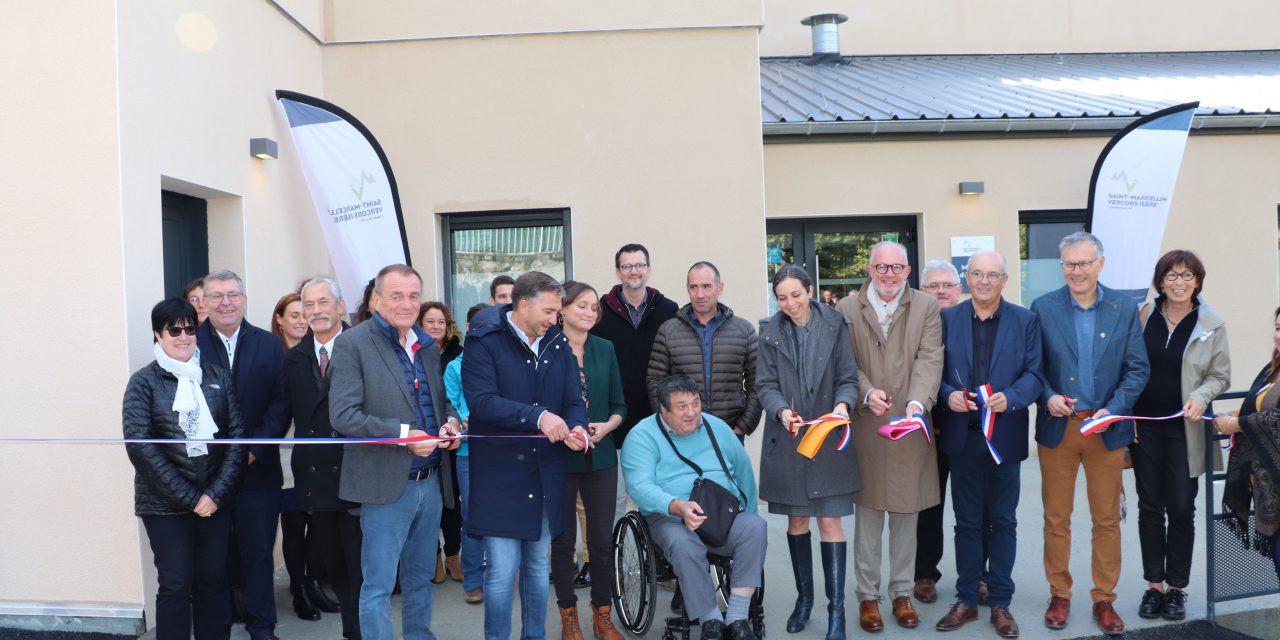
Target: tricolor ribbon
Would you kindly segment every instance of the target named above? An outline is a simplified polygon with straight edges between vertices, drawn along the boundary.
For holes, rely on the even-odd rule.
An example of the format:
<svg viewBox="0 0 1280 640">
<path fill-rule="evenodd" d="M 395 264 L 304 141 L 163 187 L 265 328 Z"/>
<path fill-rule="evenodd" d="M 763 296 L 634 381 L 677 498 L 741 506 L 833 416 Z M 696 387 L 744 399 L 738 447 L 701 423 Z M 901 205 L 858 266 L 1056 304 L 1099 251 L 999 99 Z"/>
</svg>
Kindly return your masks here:
<svg viewBox="0 0 1280 640">
<path fill-rule="evenodd" d="M 851 427 L 849 419 L 837 414 L 826 414 L 820 418 L 802 423 L 801 428 L 810 427 L 801 439 L 796 450 L 799 454 L 807 458 L 814 459 L 829 433 L 836 428 L 843 426 L 844 430 L 843 436 L 836 447 L 836 451 L 845 451 L 851 439 Z"/>
<path fill-rule="evenodd" d="M 1102 417 L 1085 420 L 1080 427 L 1080 433 L 1086 437 L 1109 428 L 1118 422 L 1130 420 L 1139 421 L 1157 421 L 1168 420 L 1185 416 L 1185 410 L 1181 410 L 1168 416 L 1156 417 L 1142 416 L 1108 415 Z M 1217 416 L 1206 414 L 1201 417 L 1202 420 L 1209 421 L 1213 420 Z"/>
<path fill-rule="evenodd" d="M 877 431 L 880 436 L 891 440 L 896 441 L 915 431 L 921 431 L 931 447 L 932 445 L 932 434 L 926 422 L 921 418 L 909 418 L 903 417 L 893 419 L 888 423 L 879 427 Z"/>
<path fill-rule="evenodd" d="M 439 436 L 427 435 L 402 438 L 274 438 L 200 439 L 127 439 L 105 438 L 0 438 L 0 444 L 205 444 L 228 445 L 309 445 L 364 444 L 396 445 L 432 441 L 447 441 L 477 438 L 502 438 L 511 439 L 546 438 L 544 434 L 516 435 L 486 435 L 459 434 L 450 436 Z M 584 452 L 592 447 L 590 436 L 580 430 L 570 431 L 569 437 L 582 441 Z"/>
<path fill-rule="evenodd" d="M 981 429 L 986 445 L 996 465 L 1002 464 L 1003 460 L 993 444 L 995 425 L 995 411 L 988 406 L 991 396 L 995 394 L 990 384 L 984 384 L 977 389 L 978 403 L 982 406 L 980 422 Z"/>
</svg>

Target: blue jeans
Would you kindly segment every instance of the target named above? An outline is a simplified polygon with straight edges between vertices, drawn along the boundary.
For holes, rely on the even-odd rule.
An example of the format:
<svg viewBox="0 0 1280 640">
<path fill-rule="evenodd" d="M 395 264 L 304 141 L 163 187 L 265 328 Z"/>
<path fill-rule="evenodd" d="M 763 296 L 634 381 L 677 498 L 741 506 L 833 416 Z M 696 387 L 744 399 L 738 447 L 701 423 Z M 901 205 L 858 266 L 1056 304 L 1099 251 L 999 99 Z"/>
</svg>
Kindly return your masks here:
<svg viewBox="0 0 1280 640">
<path fill-rule="evenodd" d="M 507 640 L 510 635 L 516 576 L 518 572 L 521 604 L 521 640 L 544 640 L 549 588 L 549 552 L 550 536 L 547 520 L 543 513 L 541 535 L 535 542 L 509 538 L 484 537 L 484 546 L 488 561 L 484 582 L 485 595 L 484 602 L 485 619 L 484 630 L 486 640 Z"/>
<path fill-rule="evenodd" d="M 404 640 L 434 640 L 435 636 L 430 630 L 433 602 L 434 588 L 430 581 L 434 574 L 440 517 L 443 505 L 439 473 L 423 480 L 408 480 L 402 496 L 389 504 L 363 504 L 360 519 L 362 532 L 361 561 L 364 581 L 360 593 L 360 627 L 363 640 L 394 640 L 391 613 L 391 598 L 399 565 L 402 594 L 402 627 Z"/>
<path fill-rule="evenodd" d="M 978 607 L 978 582 L 982 575 L 982 556 L 985 519 L 989 524 L 988 604 L 993 607 L 1009 607 L 1015 588 L 1012 572 L 1016 556 L 1016 511 L 1020 494 L 1020 462 L 1008 462 L 996 465 L 980 432 L 969 431 L 962 452 L 950 456 L 952 500 L 956 523 L 954 539 L 956 554 L 958 600 L 971 607 Z"/>
<path fill-rule="evenodd" d="M 470 591 L 482 587 L 484 583 L 484 564 L 485 552 L 483 539 L 470 536 L 466 531 L 466 525 L 469 508 L 470 480 L 469 456 L 457 456 L 456 461 L 460 492 L 462 525 L 462 539 L 460 564 L 464 576 L 463 585 L 464 591 Z"/>
</svg>

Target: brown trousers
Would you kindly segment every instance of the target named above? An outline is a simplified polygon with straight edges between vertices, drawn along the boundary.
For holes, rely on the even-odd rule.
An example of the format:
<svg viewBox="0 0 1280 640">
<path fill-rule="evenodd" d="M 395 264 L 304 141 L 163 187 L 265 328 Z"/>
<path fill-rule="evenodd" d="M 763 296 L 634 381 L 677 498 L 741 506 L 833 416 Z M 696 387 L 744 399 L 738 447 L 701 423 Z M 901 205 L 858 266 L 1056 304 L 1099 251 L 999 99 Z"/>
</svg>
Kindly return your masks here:
<svg viewBox="0 0 1280 640">
<path fill-rule="evenodd" d="M 1094 586 L 1090 593 L 1093 602 L 1113 602 L 1116 598 L 1114 590 L 1121 573 L 1120 507 L 1124 450 L 1107 451 L 1099 434 L 1085 438 L 1078 430 L 1083 420 L 1069 419 L 1063 441 L 1056 448 L 1038 447 L 1042 479 L 1042 496 L 1044 515 L 1044 567 L 1052 595 L 1070 599 L 1073 582 L 1069 568 L 1072 542 L 1071 523 L 1079 466 L 1084 465 L 1090 513 L 1092 520 L 1092 575 Z"/>
</svg>

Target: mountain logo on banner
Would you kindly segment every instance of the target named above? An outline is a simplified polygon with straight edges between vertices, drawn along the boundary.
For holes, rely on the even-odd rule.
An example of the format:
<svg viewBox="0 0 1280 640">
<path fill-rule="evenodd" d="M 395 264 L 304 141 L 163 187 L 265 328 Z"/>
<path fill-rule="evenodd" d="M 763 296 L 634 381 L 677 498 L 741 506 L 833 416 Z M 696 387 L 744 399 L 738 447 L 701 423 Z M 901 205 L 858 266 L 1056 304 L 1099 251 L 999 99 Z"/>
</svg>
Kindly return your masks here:
<svg viewBox="0 0 1280 640">
<path fill-rule="evenodd" d="M 1139 181 L 1129 182 L 1127 174 L 1124 170 L 1112 176 L 1112 181 L 1119 180 L 1123 181 L 1127 192 L 1131 194 Z"/>
<path fill-rule="evenodd" d="M 362 194 L 366 184 L 375 184 L 375 179 L 366 172 L 361 172 L 361 179 L 359 189 L 353 185 L 349 185 L 352 191 L 356 196 L 357 200 L 363 200 Z"/>
<path fill-rule="evenodd" d="M 385 215 L 381 198 L 365 200 L 361 197 L 366 183 L 362 182 L 360 188 L 351 187 L 351 191 L 356 197 L 355 201 L 338 205 L 338 206 L 326 209 L 334 224 L 340 224 L 353 221 L 368 222 L 380 219 Z"/>
<path fill-rule="evenodd" d="M 1120 182 L 1123 187 L 1123 193 L 1117 188 L 1114 192 L 1110 190 L 1106 193 L 1106 204 L 1119 211 L 1147 208 L 1168 207 L 1169 195 L 1165 193 L 1155 193 L 1135 192 L 1140 181 L 1136 179 L 1130 180 L 1125 170 L 1112 174 L 1111 183 Z"/>
</svg>

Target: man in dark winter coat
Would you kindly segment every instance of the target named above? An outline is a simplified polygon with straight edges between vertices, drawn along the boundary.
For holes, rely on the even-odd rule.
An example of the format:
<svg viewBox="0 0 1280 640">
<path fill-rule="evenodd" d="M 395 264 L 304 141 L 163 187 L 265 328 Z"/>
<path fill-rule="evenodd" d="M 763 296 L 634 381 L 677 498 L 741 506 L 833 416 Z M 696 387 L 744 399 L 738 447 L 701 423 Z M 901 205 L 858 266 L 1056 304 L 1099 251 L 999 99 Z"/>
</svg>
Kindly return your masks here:
<svg viewBox="0 0 1280 640">
<path fill-rule="evenodd" d="M 571 449 L 580 451 L 587 437 L 588 419 L 577 366 L 570 344 L 556 325 L 564 289 L 553 277 L 537 271 L 523 274 L 513 286 L 512 303 L 484 310 L 473 319 L 462 364 L 462 384 L 469 413 L 469 433 L 477 437 L 468 443 L 471 469 L 467 533 L 484 539 L 487 562 L 484 587 L 485 639 L 504 639 L 510 636 L 515 580 L 520 575 L 522 638 L 544 638 L 548 592 L 550 540 L 561 531 L 564 499 L 563 449 L 555 443 L 563 442 Z"/>
<path fill-rule="evenodd" d="M 647 378 L 650 355 L 659 326 L 676 315 L 677 305 L 656 290 L 647 286 L 651 271 L 648 249 L 639 244 L 626 244 L 615 253 L 615 268 L 620 284 L 600 298 L 600 320 L 591 332 L 613 343 L 618 359 L 627 409 L 627 417 L 613 433 L 621 456 L 626 435 L 636 423 L 654 412 L 649 397 Z M 619 477 L 616 516 L 621 517 L 627 513 L 627 499 L 624 478 Z"/>
<path fill-rule="evenodd" d="M 756 430 L 762 410 L 755 392 L 757 337 L 753 324 L 735 315 L 731 309 L 718 301 L 725 288 L 718 268 L 710 262 L 700 261 L 692 266 L 686 276 L 690 303 L 680 308 L 674 318 L 666 321 L 659 328 L 653 344 L 648 367 L 647 385 L 652 411 L 659 411 L 656 388 L 663 379 L 673 375 L 687 375 L 699 385 L 703 411 L 724 420 L 741 439 Z"/>
</svg>

